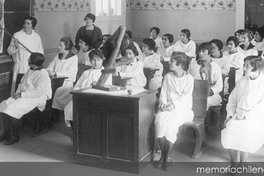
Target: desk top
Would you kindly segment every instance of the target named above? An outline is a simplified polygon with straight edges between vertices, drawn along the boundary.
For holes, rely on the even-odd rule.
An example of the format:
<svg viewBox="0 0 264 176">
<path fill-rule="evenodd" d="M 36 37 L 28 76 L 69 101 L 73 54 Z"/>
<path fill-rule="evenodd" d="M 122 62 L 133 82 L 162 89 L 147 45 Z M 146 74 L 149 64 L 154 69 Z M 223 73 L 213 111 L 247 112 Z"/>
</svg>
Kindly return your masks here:
<svg viewBox="0 0 264 176">
<path fill-rule="evenodd" d="M 132 94 L 131 96 L 126 88 L 126 90 L 112 91 L 105 91 L 92 88 L 88 89 L 86 89 L 76 90 L 70 93 L 74 94 L 89 95 L 107 96 L 111 97 L 115 97 L 130 98 L 138 99 L 142 97 L 157 91 L 150 91 L 143 89 L 132 89 Z"/>
</svg>

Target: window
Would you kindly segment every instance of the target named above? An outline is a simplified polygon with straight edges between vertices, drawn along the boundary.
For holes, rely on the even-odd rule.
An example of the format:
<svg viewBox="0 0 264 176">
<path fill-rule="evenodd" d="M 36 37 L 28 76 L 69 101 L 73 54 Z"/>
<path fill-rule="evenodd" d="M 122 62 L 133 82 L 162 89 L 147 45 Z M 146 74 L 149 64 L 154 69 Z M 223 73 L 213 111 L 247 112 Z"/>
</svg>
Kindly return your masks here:
<svg viewBox="0 0 264 176">
<path fill-rule="evenodd" d="M 96 16 L 121 16 L 121 11 L 122 5 L 121 0 L 97 0 L 95 1 L 96 5 Z"/>
</svg>

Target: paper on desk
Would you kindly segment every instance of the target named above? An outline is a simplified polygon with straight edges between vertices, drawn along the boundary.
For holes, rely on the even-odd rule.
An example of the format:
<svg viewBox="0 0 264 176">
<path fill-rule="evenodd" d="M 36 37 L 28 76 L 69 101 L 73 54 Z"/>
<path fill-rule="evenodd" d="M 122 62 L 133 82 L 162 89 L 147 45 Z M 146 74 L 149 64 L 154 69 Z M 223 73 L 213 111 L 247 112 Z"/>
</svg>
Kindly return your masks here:
<svg viewBox="0 0 264 176">
<path fill-rule="evenodd" d="M 141 92 L 146 91 L 145 89 L 132 88 L 124 90 L 114 91 L 107 91 L 91 88 L 92 89 L 87 89 L 81 91 L 85 93 L 87 93 L 85 92 L 90 93 L 102 94 L 109 95 L 125 96 L 132 96 Z"/>
</svg>

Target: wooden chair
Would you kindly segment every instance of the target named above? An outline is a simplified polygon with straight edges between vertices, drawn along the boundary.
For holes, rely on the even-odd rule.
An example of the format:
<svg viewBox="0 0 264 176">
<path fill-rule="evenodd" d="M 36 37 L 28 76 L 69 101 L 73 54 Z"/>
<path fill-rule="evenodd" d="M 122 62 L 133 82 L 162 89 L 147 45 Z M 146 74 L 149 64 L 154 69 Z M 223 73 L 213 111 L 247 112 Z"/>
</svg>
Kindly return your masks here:
<svg viewBox="0 0 264 176">
<path fill-rule="evenodd" d="M 211 117 L 213 112 L 216 118 L 215 117 L 216 134 L 217 136 L 217 132 L 221 131 L 221 130 L 223 127 L 223 122 L 224 120 L 222 119 L 221 112 L 222 107 L 226 108 L 225 107 L 225 105 L 228 99 L 228 95 L 230 94 L 233 89 L 235 85 L 235 75 L 236 69 L 232 67 L 231 67 L 229 72 L 228 75 L 222 75 L 223 84 L 223 88 L 221 93 L 220 91 L 220 95 L 222 98 L 222 103 L 218 105 L 209 107 L 208 111 L 207 112 L 206 124 L 206 128 L 209 126 Z M 224 87 L 225 81 L 228 77 L 228 86 L 229 84 L 228 94 L 226 97 L 224 94 Z M 224 103 L 224 107 L 223 105 Z"/>
<path fill-rule="evenodd" d="M 149 83 L 150 81 L 154 76 L 157 70 L 158 70 L 160 69 L 155 69 L 145 68 L 143 69 L 145 77 L 147 78 L 147 82 L 144 88 L 147 89 L 149 89 Z"/>
<path fill-rule="evenodd" d="M 161 61 L 161 62 L 163 66 L 163 71 L 162 76 L 164 77 L 169 71 L 170 73 L 170 69 L 169 62 L 168 61 Z"/>
<path fill-rule="evenodd" d="M 196 60 L 200 59 L 199 58 L 199 50 L 198 52 L 199 44 L 198 43 L 194 43 L 196 44 L 196 51 L 195 52 L 196 56 Z"/>
<path fill-rule="evenodd" d="M 205 134 L 205 126 L 204 124 L 206 115 L 207 101 L 208 82 L 205 80 L 194 80 L 194 87 L 192 97 L 193 95 L 193 107 L 192 109 L 194 113 L 194 118 L 192 122 L 187 122 L 182 125 L 185 127 L 190 127 L 194 129 L 196 138 L 195 147 L 192 155 L 191 158 L 198 158 L 207 147 L 208 145 Z"/>
<path fill-rule="evenodd" d="M 225 109 L 225 104 L 227 103 L 229 94 L 231 93 L 235 86 L 235 77 L 237 68 L 231 67 L 229 72 L 228 75 L 223 75 L 223 86 L 225 82 L 225 79 L 229 78 L 228 79 L 228 83 L 229 87 L 227 96 L 224 95 L 224 86 L 222 92 L 220 94 L 223 100 L 221 104 L 214 106 L 209 107 L 208 111 L 207 112 L 207 118 L 206 125 L 208 126 L 210 122 L 209 123 L 210 118 L 208 118 L 212 115 L 212 111 L 214 113 L 216 118 L 215 119 L 216 132 L 220 132 L 223 127 L 223 121 L 221 114 L 221 108 L 224 107 Z"/>
<path fill-rule="evenodd" d="M 205 132 L 205 122 L 207 103 L 208 82 L 209 81 L 203 80 L 194 80 L 194 88 L 192 96 L 193 98 L 193 105 L 192 109 L 194 113 L 194 118 L 192 122 L 186 122 L 179 128 L 184 129 L 185 127 L 189 127 L 193 129 L 195 133 L 195 147 L 193 152 L 191 158 L 198 158 L 208 146 L 208 143 L 206 139 Z M 154 145 L 156 151 L 157 149 L 156 139 Z M 156 103 L 155 107 L 157 112 L 158 103 Z M 179 133 L 183 132 L 183 130 L 179 130 Z M 156 96 L 159 97 L 159 91 Z"/>
<path fill-rule="evenodd" d="M 214 124 L 216 128 L 215 138 L 216 136 L 217 138 L 217 133 L 221 131 L 223 125 L 223 121 L 221 117 L 221 113 L 222 103 L 221 104 L 213 106 L 210 106 L 207 111 L 206 120 L 206 125 L 205 125 L 207 130 L 210 123 L 210 122 L 212 115 L 215 115 L 215 120 Z"/>
<path fill-rule="evenodd" d="M 229 87 L 228 92 L 230 94 L 234 88 L 235 86 L 236 72 L 237 69 L 233 67 L 230 67 L 229 76 L 228 83 Z"/>
</svg>

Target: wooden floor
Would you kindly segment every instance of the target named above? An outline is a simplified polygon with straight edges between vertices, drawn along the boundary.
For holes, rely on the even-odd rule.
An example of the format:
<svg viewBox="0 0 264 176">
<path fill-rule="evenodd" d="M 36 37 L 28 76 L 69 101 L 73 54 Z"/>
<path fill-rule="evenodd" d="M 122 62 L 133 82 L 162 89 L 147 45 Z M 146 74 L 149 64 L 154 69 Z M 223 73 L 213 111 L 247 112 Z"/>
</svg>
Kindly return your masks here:
<svg viewBox="0 0 264 176">
<path fill-rule="evenodd" d="M 128 176 L 133 174 L 108 170 L 86 166 L 75 163 L 77 161 L 74 156 L 71 139 L 72 135 L 71 129 L 67 127 L 61 119 L 61 122 L 56 123 L 56 128 L 55 129 L 37 137 L 31 137 L 32 132 L 29 126 L 20 128 L 20 142 L 9 146 L 4 145 L 4 142 L 0 143 L 0 175 L 6 176 L 9 175 L 42 176 L 77 175 L 91 175 L 96 176 L 111 175 L 115 176 L 117 175 Z M 191 132 L 181 136 L 179 138 L 174 146 L 173 155 L 175 166 L 168 172 L 155 168 L 153 163 L 148 163 L 146 167 L 141 171 L 139 175 L 177 175 L 182 172 L 185 176 L 188 171 L 190 176 L 194 172 L 192 164 L 214 162 L 225 162 L 227 167 L 229 164 L 229 156 L 227 151 L 222 146 L 219 137 L 215 138 L 213 126 L 211 127 L 207 135 L 210 145 L 204 153 L 198 159 L 192 159 L 189 157 L 193 148 L 193 137 Z M 259 151 L 251 155 L 248 160 L 250 162 L 260 162 L 264 163 L 264 146 Z M 159 159 L 158 153 L 155 157 L 155 161 Z M 0 128 L 0 133 L 2 134 L 2 128 Z"/>
</svg>

